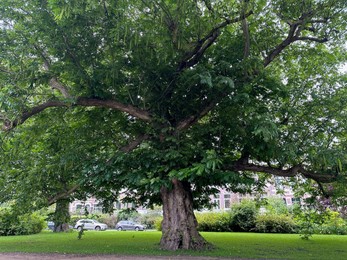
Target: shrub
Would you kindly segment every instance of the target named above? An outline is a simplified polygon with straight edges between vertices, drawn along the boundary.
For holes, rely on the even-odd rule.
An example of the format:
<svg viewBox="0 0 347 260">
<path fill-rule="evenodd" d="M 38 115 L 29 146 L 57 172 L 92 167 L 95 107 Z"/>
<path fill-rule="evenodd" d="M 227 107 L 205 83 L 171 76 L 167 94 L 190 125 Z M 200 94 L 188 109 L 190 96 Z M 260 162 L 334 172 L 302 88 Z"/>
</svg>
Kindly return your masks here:
<svg viewBox="0 0 347 260">
<path fill-rule="evenodd" d="M 258 210 L 254 201 L 247 200 L 243 200 L 240 204 L 235 204 L 231 209 L 231 218 L 230 227 L 232 231 L 240 232 L 246 232 L 254 230 L 256 223 L 256 219 L 258 212 Z"/>
<path fill-rule="evenodd" d="M 162 225 L 163 217 L 157 217 L 154 222 L 154 226 L 157 231 L 162 231 Z"/>
<path fill-rule="evenodd" d="M 294 233 L 297 229 L 297 227 L 295 223 L 292 218 L 286 215 L 280 214 L 279 215 L 273 214 L 264 214 L 266 215 L 261 215 L 257 216 L 256 221 L 256 225 L 255 230 L 256 232 L 267 233 Z"/>
<path fill-rule="evenodd" d="M 24 235 L 35 234 L 41 232 L 46 225 L 45 221 L 43 216 L 42 216 L 37 213 L 27 214 L 19 216 L 14 214 L 10 209 L 6 208 L 2 208 L 0 211 L 0 236 L 19 235 Z"/>
<path fill-rule="evenodd" d="M 107 224 L 108 228 L 115 228 L 116 225 L 118 221 L 118 217 L 114 215 L 104 214 L 100 216 L 96 219 L 102 223 Z"/>
<path fill-rule="evenodd" d="M 343 219 L 341 218 L 339 213 L 331 210 L 327 209 L 325 213 L 325 215 L 323 219 L 323 223 L 321 225 L 317 225 L 315 229 L 315 233 L 322 234 L 327 234 L 346 235 L 347 233 L 347 222 Z"/>
<path fill-rule="evenodd" d="M 132 220 L 136 221 L 139 216 L 139 213 L 135 210 L 137 209 L 130 208 L 126 208 L 128 209 L 124 209 L 120 210 L 117 214 L 117 217 L 119 221 L 122 220 Z"/>
<path fill-rule="evenodd" d="M 161 219 L 162 219 L 162 214 L 161 210 L 148 210 L 148 212 L 144 214 L 140 214 L 138 218 L 137 219 L 138 222 L 146 226 L 147 229 L 155 229 L 156 227 L 156 222 L 158 218 Z"/>
<path fill-rule="evenodd" d="M 198 231 L 217 232 L 223 232 L 230 231 L 230 223 L 231 219 L 230 218 L 230 214 L 225 212 L 209 212 L 205 213 L 197 213 L 196 216 L 198 223 Z"/>
<path fill-rule="evenodd" d="M 328 209 L 324 212 L 316 211 L 311 209 L 303 208 L 299 208 L 296 212 L 296 218 L 299 228 L 299 232 L 303 239 L 307 239 L 314 234 L 330 234 L 343 235 L 347 234 L 347 224 L 345 220 L 341 218 L 339 213 L 335 211 Z"/>
<path fill-rule="evenodd" d="M 267 213 L 271 215 L 288 215 L 289 213 L 289 209 L 288 207 L 282 198 L 276 197 L 270 197 L 265 200 L 265 204 L 264 207 Z"/>
</svg>

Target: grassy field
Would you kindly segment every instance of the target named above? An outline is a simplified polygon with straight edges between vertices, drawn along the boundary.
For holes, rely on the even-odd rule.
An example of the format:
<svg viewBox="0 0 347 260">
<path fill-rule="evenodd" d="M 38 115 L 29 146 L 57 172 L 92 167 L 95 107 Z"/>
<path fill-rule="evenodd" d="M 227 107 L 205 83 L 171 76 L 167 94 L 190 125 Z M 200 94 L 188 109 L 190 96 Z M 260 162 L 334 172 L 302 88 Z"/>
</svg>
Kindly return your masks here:
<svg viewBox="0 0 347 260">
<path fill-rule="evenodd" d="M 279 234 L 230 233 L 201 233 L 205 238 L 216 246 L 216 250 L 199 252 L 187 251 L 170 252 L 161 250 L 158 248 L 161 232 L 125 232 L 109 231 L 103 232 L 87 231 L 81 240 L 77 240 L 77 232 L 57 234 L 47 231 L 36 235 L 9 237 L 0 237 L 0 252 L 17 252 L 50 253 L 101 254 L 134 255 L 182 255 L 205 256 L 245 258 L 278 259 L 347 259 L 347 236 L 338 236 L 316 235 L 311 239 L 307 241 L 300 239 L 299 235 Z"/>
</svg>

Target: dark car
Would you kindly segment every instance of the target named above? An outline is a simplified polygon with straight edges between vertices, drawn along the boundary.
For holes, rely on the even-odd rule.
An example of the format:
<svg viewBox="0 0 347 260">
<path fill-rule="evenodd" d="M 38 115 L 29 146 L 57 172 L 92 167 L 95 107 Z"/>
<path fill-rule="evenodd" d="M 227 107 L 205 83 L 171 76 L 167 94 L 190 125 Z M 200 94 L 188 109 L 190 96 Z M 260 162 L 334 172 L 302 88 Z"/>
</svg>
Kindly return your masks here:
<svg viewBox="0 0 347 260">
<path fill-rule="evenodd" d="M 48 221 L 47 224 L 48 229 L 54 231 L 55 227 L 55 223 L 52 221 Z M 70 225 L 69 224 L 69 229 L 72 229 L 74 227 Z"/>
<path fill-rule="evenodd" d="M 145 226 L 134 222 L 132 221 L 121 221 L 116 224 L 115 228 L 120 231 L 124 230 L 128 230 L 143 231 L 145 230 Z"/>
<path fill-rule="evenodd" d="M 49 230 L 54 230 L 55 225 L 53 221 L 48 221 L 47 224 Z"/>
</svg>

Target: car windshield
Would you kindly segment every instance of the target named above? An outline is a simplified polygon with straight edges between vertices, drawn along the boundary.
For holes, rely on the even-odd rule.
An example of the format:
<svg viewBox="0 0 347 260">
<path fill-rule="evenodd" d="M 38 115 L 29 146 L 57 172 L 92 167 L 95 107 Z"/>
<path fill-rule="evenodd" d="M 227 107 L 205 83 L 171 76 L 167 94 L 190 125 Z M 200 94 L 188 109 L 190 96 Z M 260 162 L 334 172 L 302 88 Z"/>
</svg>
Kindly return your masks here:
<svg viewBox="0 0 347 260">
<path fill-rule="evenodd" d="M 93 221 L 96 223 L 100 223 L 101 224 L 99 221 L 95 220 Z"/>
</svg>

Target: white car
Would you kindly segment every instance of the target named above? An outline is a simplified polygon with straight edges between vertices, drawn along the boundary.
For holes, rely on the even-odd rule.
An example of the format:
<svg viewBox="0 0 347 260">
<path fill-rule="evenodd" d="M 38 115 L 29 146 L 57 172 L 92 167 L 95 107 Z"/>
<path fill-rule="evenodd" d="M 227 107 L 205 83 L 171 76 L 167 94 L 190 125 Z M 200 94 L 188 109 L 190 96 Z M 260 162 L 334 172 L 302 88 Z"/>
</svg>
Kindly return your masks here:
<svg viewBox="0 0 347 260">
<path fill-rule="evenodd" d="M 82 228 L 86 230 L 94 230 L 98 231 L 102 230 L 106 230 L 108 227 L 107 225 L 96 220 L 90 219 L 82 219 L 78 221 L 77 221 L 76 225 L 73 227 L 79 231 L 83 230 L 82 229 Z"/>
</svg>

